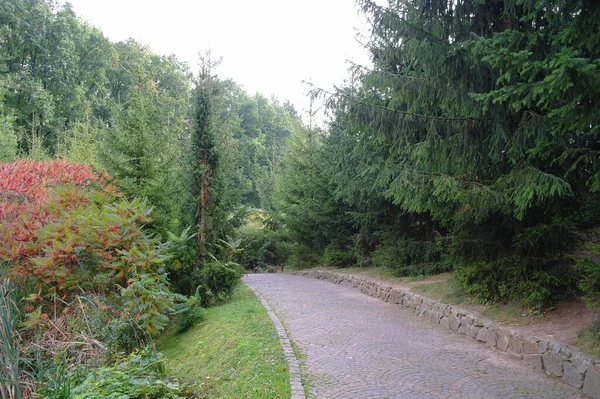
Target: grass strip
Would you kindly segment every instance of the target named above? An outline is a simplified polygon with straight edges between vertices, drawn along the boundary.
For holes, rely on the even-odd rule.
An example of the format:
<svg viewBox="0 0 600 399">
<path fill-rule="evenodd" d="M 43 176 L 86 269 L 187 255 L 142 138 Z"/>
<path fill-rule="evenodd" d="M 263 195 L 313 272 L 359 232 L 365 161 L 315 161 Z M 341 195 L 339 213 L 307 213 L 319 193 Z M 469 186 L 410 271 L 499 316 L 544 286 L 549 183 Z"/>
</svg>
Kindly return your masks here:
<svg viewBox="0 0 600 399">
<path fill-rule="evenodd" d="M 235 290 L 231 300 L 227 303 L 207 309 L 205 320 L 199 325 L 180 335 L 170 334 L 160 340 L 158 348 L 166 357 L 167 364 L 175 373 L 194 385 L 200 396 L 207 399 L 220 398 L 263 398 L 267 399 L 282 398 L 289 398 L 291 393 L 287 364 L 272 322 L 264 308 L 246 285 L 240 284 Z"/>
</svg>

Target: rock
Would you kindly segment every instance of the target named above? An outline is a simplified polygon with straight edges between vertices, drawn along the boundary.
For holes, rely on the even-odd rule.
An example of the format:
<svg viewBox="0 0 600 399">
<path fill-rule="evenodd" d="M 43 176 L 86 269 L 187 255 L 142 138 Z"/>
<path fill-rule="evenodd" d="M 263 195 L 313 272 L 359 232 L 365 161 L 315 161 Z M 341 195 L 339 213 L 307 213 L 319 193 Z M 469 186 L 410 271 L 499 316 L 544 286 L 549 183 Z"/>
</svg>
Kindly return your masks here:
<svg viewBox="0 0 600 399">
<path fill-rule="evenodd" d="M 572 386 L 579 389 L 582 388 L 583 384 L 584 377 L 584 373 L 579 372 L 570 362 L 563 362 L 563 380 Z"/>
<path fill-rule="evenodd" d="M 583 385 L 583 389 L 584 393 L 594 398 L 600 398 L 600 368 L 598 364 L 590 364 L 585 375 L 585 380 Z"/>
<path fill-rule="evenodd" d="M 547 374 L 557 377 L 563 377 L 563 371 L 562 362 L 559 357 L 555 354 L 551 352 L 547 352 L 542 355 L 542 361 L 543 367 Z"/>
<path fill-rule="evenodd" d="M 537 342 L 532 339 L 523 338 L 522 343 L 522 350 L 523 354 L 539 354 L 539 347 L 538 342 Z"/>
<path fill-rule="evenodd" d="M 509 341 L 511 337 L 509 333 L 505 331 L 502 331 L 498 333 L 497 344 L 497 348 L 501 351 L 506 352 L 509 346 Z"/>
<path fill-rule="evenodd" d="M 456 315 L 451 314 L 449 317 L 449 328 L 454 331 L 457 331 L 461 325 L 461 321 L 459 317 Z"/>
<path fill-rule="evenodd" d="M 487 330 L 485 334 L 485 341 L 486 345 L 493 347 L 497 346 L 497 336 L 496 329 L 492 328 L 487 328 Z"/>
<path fill-rule="evenodd" d="M 563 379 L 570 385 L 578 389 L 582 388 L 586 372 L 592 363 L 591 361 L 582 354 L 578 352 L 573 352 L 570 361 L 563 361 Z"/>
<path fill-rule="evenodd" d="M 522 354 L 522 347 L 523 343 L 521 339 L 518 337 L 514 335 L 510 337 L 509 342 L 508 349 L 511 353 L 518 354 Z"/>
<path fill-rule="evenodd" d="M 468 336 L 472 338 L 476 338 L 482 328 L 482 327 L 475 326 L 471 326 L 468 331 L 467 336 Z"/>
<path fill-rule="evenodd" d="M 477 341 L 484 342 L 485 342 L 485 337 L 488 330 L 487 328 L 483 327 L 478 331 L 478 332 L 476 336 Z"/>
<path fill-rule="evenodd" d="M 522 357 L 522 361 L 527 365 L 531 367 L 537 371 L 542 371 L 543 367 L 542 366 L 542 359 L 540 355 L 538 354 L 524 354 Z"/>
<path fill-rule="evenodd" d="M 448 329 L 450 328 L 449 325 L 449 317 L 444 316 L 444 317 L 441 318 L 439 324 L 440 322 L 440 325 Z"/>
</svg>

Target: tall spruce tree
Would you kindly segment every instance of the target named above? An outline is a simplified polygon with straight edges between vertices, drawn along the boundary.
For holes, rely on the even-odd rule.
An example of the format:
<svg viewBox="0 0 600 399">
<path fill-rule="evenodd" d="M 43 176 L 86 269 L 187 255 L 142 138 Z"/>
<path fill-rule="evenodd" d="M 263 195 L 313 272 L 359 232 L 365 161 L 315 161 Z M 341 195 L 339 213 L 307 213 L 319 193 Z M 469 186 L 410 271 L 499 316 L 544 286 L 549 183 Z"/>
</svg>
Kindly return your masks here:
<svg viewBox="0 0 600 399">
<path fill-rule="evenodd" d="M 343 128 L 353 146 L 352 154 L 363 161 L 355 175 L 375 177 L 372 193 L 388 200 L 407 216 L 397 222 L 410 225 L 409 231 L 398 230 L 398 239 L 409 238 L 407 245 L 422 246 L 422 241 L 434 241 L 446 264 L 457 267 L 459 277 L 468 289 L 486 299 L 517 298 L 537 306 L 573 286 L 569 266 L 558 256 L 574 240 L 573 230 L 581 215 L 597 211 L 598 135 L 597 112 L 598 78 L 599 3 L 588 1 L 558 1 L 536 2 L 517 0 L 486 2 L 475 1 L 415 0 L 390 1 L 386 8 L 367 0 L 358 2 L 373 25 L 370 47 L 374 68 L 355 67 L 356 83 L 329 96 L 329 105 L 336 110 L 335 123 Z"/>
<path fill-rule="evenodd" d="M 219 158 L 216 148 L 216 140 L 214 130 L 213 100 L 217 77 L 213 75 L 215 67 L 220 63 L 212 60 L 209 52 L 206 57 L 201 57 L 200 70 L 196 87 L 194 91 L 194 114 L 191 141 L 191 152 L 193 161 L 191 194 L 194 204 L 194 224 L 197 228 L 198 235 L 197 252 L 202 266 L 206 263 L 208 232 L 210 228 L 208 209 L 213 191 L 213 184 L 219 163 Z"/>
</svg>

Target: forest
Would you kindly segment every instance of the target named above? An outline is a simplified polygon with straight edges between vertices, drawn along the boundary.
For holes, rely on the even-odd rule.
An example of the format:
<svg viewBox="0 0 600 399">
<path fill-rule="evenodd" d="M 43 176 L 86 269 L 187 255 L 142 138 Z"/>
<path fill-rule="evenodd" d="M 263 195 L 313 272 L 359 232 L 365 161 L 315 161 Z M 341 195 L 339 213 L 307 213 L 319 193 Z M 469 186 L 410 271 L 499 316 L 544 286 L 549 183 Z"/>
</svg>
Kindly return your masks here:
<svg viewBox="0 0 600 399">
<path fill-rule="evenodd" d="M 330 91 L 311 86 L 311 101 L 324 103 L 328 121 L 322 128 L 305 122 L 292 103 L 245 92 L 238 82 L 219 76 L 219 58 L 209 52 L 202 54 L 197 72 L 176 57 L 159 55 L 133 39 L 116 43 L 77 16 L 72 7 L 49 0 L 5 0 L 0 5 L 0 398 L 99 398 L 119 385 L 132 398 L 195 397 L 183 386 L 170 381 L 151 343 L 168 329 L 185 330 L 202 318 L 203 309 L 228 299 L 242 274 L 325 265 L 377 267 L 397 276 L 418 276 L 449 272 L 471 298 L 486 303 L 513 301 L 538 309 L 568 297 L 582 297 L 591 307 L 600 303 L 600 3 L 593 0 L 390 0 L 386 7 L 369 0 L 356 2 L 372 28 L 364 44 L 372 65 L 350 64 L 351 80 Z M 127 374 L 137 375 L 144 384 L 125 388 Z"/>
</svg>

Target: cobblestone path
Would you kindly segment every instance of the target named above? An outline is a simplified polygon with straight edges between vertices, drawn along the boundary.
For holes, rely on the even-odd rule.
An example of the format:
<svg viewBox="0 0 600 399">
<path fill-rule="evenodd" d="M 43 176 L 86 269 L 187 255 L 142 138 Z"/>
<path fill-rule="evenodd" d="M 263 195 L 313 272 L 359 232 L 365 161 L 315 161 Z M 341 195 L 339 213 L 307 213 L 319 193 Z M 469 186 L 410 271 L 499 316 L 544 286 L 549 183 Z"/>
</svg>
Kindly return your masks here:
<svg viewBox="0 0 600 399">
<path fill-rule="evenodd" d="M 345 287 L 299 276 L 275 274 L 248 275 L 243 280 L 262 295 L 284 324 L 292 341 L 296 343 L 303 355 L 301 368 L 304 380 L 308 382 L 309 397 L 316 399 L 378 399 L 479 398 L 483 399 L 502 398 L 583 398 L 579 392 L 560 381 L 529 369 L 504 354 L 500 354 L 462 335 L 454 334 L 395 305 L 383 302 Z"/>
</svg>

